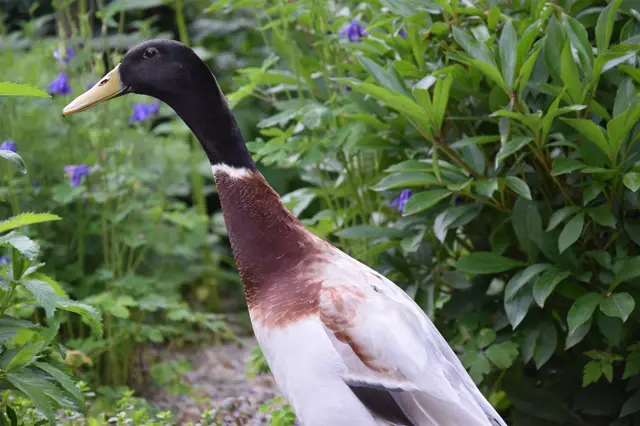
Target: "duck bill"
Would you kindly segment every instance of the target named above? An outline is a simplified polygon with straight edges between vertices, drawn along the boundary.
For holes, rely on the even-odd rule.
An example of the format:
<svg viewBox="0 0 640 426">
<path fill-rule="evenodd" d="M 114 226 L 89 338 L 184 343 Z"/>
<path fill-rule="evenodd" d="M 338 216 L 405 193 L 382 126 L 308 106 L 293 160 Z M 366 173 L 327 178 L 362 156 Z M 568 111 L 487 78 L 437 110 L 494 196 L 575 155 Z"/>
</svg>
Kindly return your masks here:
<svg viewBox="0 0 640 426">
<path fill-rule="evenodd" d="M 96 84 L 90 89 L 75 99 L 63 109 L 63 116 L 67 116 L 73 114 L 86 110 L 100 103 L 122 95 L 126 93 L 128 88 L 122 84 L 119 71 L 119 64 L 114 69 L 107 74 Z"/>
</svg>

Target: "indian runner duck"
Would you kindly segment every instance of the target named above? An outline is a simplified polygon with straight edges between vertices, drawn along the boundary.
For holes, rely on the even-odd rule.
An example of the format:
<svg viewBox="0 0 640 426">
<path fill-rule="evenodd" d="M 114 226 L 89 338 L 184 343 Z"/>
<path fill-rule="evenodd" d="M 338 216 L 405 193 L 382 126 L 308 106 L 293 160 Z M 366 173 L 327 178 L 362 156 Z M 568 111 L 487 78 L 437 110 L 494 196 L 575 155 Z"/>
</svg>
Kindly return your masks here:
<svg viewBox="0 0 640 426">
<path fill-rule="evenodd" d="M 308 426 L 372 425 L 506 426 L 505 422 L 477 388 L 453 351 L 420 307 L 402 290 L 382 275 L 347 255 L 307 230 L 286 208 L 258 170 L 249 153 L 234 117 L 211 71 L 192 49 L 178 42 L 169 40 L 150 40 L 130 49 L 119 64 L 93 87 L 64 108 L 63 115 L 74 114 L 107 100 L 129 93 L 149 95 L 167 103 L 184 121 L 199 140 L 211 164 L 233 253 L 242 281 L 254 332 L 277 383 L 303 425 Z"/>
</svg>

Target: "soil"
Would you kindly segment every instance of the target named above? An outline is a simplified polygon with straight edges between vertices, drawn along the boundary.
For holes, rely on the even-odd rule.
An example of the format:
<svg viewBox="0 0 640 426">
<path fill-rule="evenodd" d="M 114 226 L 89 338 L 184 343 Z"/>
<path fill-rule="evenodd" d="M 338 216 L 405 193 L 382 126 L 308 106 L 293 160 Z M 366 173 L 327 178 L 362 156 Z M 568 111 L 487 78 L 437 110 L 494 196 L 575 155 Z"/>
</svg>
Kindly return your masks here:
<svg viewBox="0 0 640 426">
<path fill-rule="evenodd" d="M 162 410 L 169 410 L 175 413 L 179 424 L 190 422 L 197 423 L 205 412 L 209 412 L 211 417 L 226 425 L 267 425 L 269 416 L 259 411 L 261 405 L 279 395 L 272 376 L 268 374 L 259 374 L 250 379 L 245 372 L 247 362 L 251 356 L 251 351 L 257 344 L 253 337 L 240 337 L 238 341 L 192 349 L 175 350 L 163 349 L 155 355 L 164 360 L 190 360 L 194 369 L 181 378 L 192 389 L 188 395 L 172 395 L 163 387 L 151 389 L 145 398 Z"/>
</svg>

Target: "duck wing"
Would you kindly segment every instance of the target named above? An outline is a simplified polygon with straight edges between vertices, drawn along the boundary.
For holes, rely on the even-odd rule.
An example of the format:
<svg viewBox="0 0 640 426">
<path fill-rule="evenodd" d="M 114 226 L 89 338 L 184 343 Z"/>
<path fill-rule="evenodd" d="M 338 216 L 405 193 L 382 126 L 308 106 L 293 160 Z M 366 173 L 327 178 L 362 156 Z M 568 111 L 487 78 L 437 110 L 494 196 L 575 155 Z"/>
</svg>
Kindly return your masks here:
<svg viewBox="0 0 640 426">
<path fill-rule="evenodd" d="M 373 413 L 392 424 L 448 426 L 453 425 L 480 426 L 506 426 L 505 422 L 480 392 L 453 351 L 420 307 L 401 289 L 380 274 L 336 249 L 334 257 L 325 264 L 320 295 L 320 318 L 345 367 L 343 378 L 363 404 Z"/>
</svg>

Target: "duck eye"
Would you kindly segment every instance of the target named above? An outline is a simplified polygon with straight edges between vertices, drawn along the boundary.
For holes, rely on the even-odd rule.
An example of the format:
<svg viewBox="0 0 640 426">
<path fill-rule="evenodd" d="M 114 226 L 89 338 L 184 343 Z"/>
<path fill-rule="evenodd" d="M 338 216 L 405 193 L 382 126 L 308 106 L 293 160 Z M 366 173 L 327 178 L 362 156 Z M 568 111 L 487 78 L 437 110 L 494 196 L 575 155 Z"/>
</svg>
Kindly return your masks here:
<svg viewBox="0 0 640 426">
<path fill-rule="evenodd" d="M 148 48 L 144 51 L 143 56 L 146 59 L 150 59 L 156 56 L 158 53 L 157 49 L 153 48 Z"/>
</svg>

